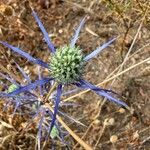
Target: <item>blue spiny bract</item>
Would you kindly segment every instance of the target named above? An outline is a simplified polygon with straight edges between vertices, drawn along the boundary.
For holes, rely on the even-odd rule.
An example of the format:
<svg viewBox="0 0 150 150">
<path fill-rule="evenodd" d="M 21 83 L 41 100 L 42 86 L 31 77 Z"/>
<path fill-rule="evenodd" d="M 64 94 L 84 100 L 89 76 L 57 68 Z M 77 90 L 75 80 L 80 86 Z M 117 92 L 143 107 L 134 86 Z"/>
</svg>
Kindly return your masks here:
<svg viewBox="0 0 150 150">
<path fill-rule="evenodd" d="M 52 55 L 52 57 L 50 59 L 50 70 L 49 68 L 50 74 L 57 82 L 65 84 L 72 83 L 79 80 L 82 76 L 83 72 L 84 64 L 83 56 L 81 51 L 83 51 L 78 47 L 71 47 L 67 45 L 63 47 L 56 50 L 56 53 Z"/>
</svg>

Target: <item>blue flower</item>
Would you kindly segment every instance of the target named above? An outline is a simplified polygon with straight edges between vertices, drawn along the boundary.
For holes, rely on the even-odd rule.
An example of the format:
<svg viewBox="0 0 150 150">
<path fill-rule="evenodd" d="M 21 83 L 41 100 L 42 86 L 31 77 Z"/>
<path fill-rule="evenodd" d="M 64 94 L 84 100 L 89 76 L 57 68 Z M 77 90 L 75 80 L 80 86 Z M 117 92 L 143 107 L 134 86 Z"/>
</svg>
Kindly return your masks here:
<svg viewBox="0 0 150 150">
<path fill-rule="evenodd" d="M 29 92 L 18 94 L 20 95 L 16 95 L 8 96 L 8 93 L 10 93 L 19 89 L 23 86 L 20 84 L 11 77 L 9 77 L 5 75 L 2 73 L 0 73 L 1 76 L 6 79 L 12 84 L 8 86 L 6 84 L 4 85 L 8 88 L 4 91 L 6 92 L 0 92 L 0 97 L 5 98 L 6 104 L 4 108 L 4 109 L 11 105 L 15 106 L 14 107 L 14 111 L 13 113 L 14 115 L 17 109 L 26 105 L 30 104 L 30 105 L 36 102 L 37 102 L 37 97 L 33 94 L 28 91 Z M 27 83 L 31 83 L 31 80 L 30 79 L 18 64 L 16 62 L 17 67 L 23 76 L 24 78 L 27 82 Z"/>
<path fill-rule="evenodd" d="M 97 56 L 101 51 L 107 47 L 113 42 L 114 42 L 116 38 L 114 38 L 101 46 L 97 47 L 93 52 L 88 55 L 84 57 L 80 48 L 76 46 L 76 42 L 79 36 L 80 31 L 84 24 L 86 19 L 86 17 L 82 20 L 73 37 L 71 40 L 70 44 L 64 46 L 57 49 L 56 50 L 49 37 L 49 36 L 40 20 L 35 12 L 33 11 L 32 13 L 34 17 L 44 36 L 45 40 L 52 55 L 51 59 L 49 63 L 47 63 L 39 59 L 33 57 L 19 48 L 11 45 L 6 42 L 0 41 L 1 44 L 19 54 L 30 61 L 45 68 L 49 69 L 50 75 L 49 77 L 43 78 L 38 80 L 33 83 L 29 83 L 28 85 L 24 86 L 21 87 L 12 92 L 8 93 L 7 96 L 14 96 L 20 94 L 20 93 L 29 91 L 34 89 L 38 86 L 42 86 L 52 81 L 53 80 L 57 82 L 58 83 L 57 88 L 57 92 L 55 100 L 55 104 L 53 117 L 49 131 L 51 132 L 52 129 L 55 123 L 57 112 L 58 114 L 58 109 L 62 92 L 63 90 L 63 85 L 69 84 L 73 84 L 81 88 L 86 89 L 90 89 L 95 92 L 99 95 L 105 97 L 109 100 L 116 103 L 117 104 L 122 106 L 127 107 L 127 104 L 112 96 L 114 92 L 110 90 L 103 89 L 95 86 L 88 82 L 83 79 L 83 75 L 85 64 L 91 59 Z"/>
<path fill-rule="evenodd" d="M 32 91 L 22 92 L 19 94 L 14 94 L 12 95 L 7 93 L 11 93 L 23 87 L 25 87 L 25 82 L 29 83 L 27 84 L 29 85 L 33 85 L 32 87 L 34 87 L 29 76 L 25 73 L 23 69 L 16 63 L 16 65 L 19 71 L 20 71 L 24 78 L 24 82 L 21 84 L 16 81 L 11 77 L 4 75 L 6 74 L 0 73 L 1 77 L 5 78 L 6 80 L 10 81 L 11 85 L 7 85 L 5 82 L 5 87 L 8 88 L 4 91 L 6 92 L 0 92 L 0 97 L 4 99 L 5 104 L 3 110 L 4 110 L 10 106 L 12 107 L 13 105 L 14 109 L 12 116 L 18 111 L 20 111 L 21 114 L 24 114 L 24 111 L 27 115 L 28 113 L 32 119 L 31 120 L 26 127 L 26 128 L 33 122 L 38 120 L 38 122 L 36 122 L 38 130 L 37 134 L 38 144 L 38 149 L 40 149 L 41 144 L 41 139 L 51 137 L 53 141 L 57 138 L 65 145 L 67 145 L 64 140 L 64 136 L 67 135 L 62 132 L 64 132 L 56 121 L 50 133 L 50 127 L 53 123 L 55 119 L 56 118 L 52 119 L 53 118 L 53 114 L 49 108 L 45 106 L 37 96 L 32 93 L 36 90 Z M 70 120 L 82 125 L 84 124 L 82 124 L 71 117 L 60 111 L 59 110 L 59 114 L 62 115 Z M 42 91 L 40 95 L 45 94 L 48 90 L 44 88 L 46 87 L 41 87 L 41 91 Z M 68 106 L 73 105 L 75 104 L 71 104 L 63 102 L 62 102 L 60 106 Z M 72 93 L 72 91 L 68 91 L 70 92 L 64 92 L 63 95 L 67 95 L 68 93 Z M 39 69 L 39 78 L 41 78 L 41 72 Z M 55 96 L 51 94 L 51 97 L 53 100 Z M 54 90 L 54 93 L 60 94 L 60 92 L 55 92 Z M 57 106 L 59 104 L 59 100 L 58 99 L 58 103 Z M 38 80 L 39 82 L 42 80 Z M 33 82 L 36 83 L 38 82 Z"/>
</svg>

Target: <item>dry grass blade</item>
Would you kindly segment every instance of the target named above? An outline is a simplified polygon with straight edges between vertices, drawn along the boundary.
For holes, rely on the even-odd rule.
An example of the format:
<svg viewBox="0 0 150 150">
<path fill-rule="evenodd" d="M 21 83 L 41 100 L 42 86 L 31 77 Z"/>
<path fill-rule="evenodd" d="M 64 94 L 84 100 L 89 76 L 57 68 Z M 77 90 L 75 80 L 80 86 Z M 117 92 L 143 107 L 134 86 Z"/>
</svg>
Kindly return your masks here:
<svg viewBox="0 0 150 150">
<path fill-rule="evenodd" d="M 68 0 L 64 0 L 64 2 L 65 2 L 80 9 L 82 9 L 86 12 L 92 14 L 94 14 L 94 12 L 90 9 L 84 7 L 79 4 L 72 2 Z"/>
<path fill-rule="evenodd" d="M 0 69 L 4 71 L 6 73 L 12 77 L 17 81 L 21 83 L 22 83 L 22 80 L 17 76 L 8 70 L 1 64 L 0 65 Z"/>
<path fill-rule="evenodd" d="M 72 131 L 62 119 L 58 116 L 57 115 L 57 119 L 61 124 L 69 133 L 82 147 L 86 150 L 92 150 L 92 148 L 87 144 L 77 135 Z M 46 105 L 53 113 L 53 108 L 48 104 Z"/>
<path fill-rule="evenodd" d="M 11 125 L 1 120 L 0 119 L 0 123 L 4 126 L 11 129 L 13 129 L 15 128 Z"/>
<path fill-rule="evenodd" d="M 147 14 L 147 10 L 149 9 L 147 9 L 143 17 L 138 29 L 132 43 L 123 61 L 118 72 L 120 72 L 121 71 L 129 56 L 131 52 L 137 38 L 142 27 L 144 21 Z"/>
<path fill-rule="evenodd" d="M 142 60 L 144 61 L 139 61 L 141 62 L 134 64 L 136 65 L 133 65 L 122 71 L 113 76 L 108 79 L 104 80 L 104 81 L 96 85 L 99 86 L 100 86 L 106 83 L 107 83 L 112 80 L 120 76 L 121 75 L 122 75 L 131 70 L 139 66 L 140 65 L 141 65 L 149 61 L 150 61 L 150 57 L 147 57 L 149 58 Z M 76 97 L 80 95 L 84 94 L 90 91 L 91 90 L 85 90 L 81 92 L 72 96 L 67 98 L 63 100 L 65 102 L 71 100 Z"/>
<path fill-rule="evenodd" d="M 45 101 L 46 103 L 49 98 L 54 89 L 55 89 L 57 85 L 56 81 L 49 91 L 44 101 Z"/>
</svg>

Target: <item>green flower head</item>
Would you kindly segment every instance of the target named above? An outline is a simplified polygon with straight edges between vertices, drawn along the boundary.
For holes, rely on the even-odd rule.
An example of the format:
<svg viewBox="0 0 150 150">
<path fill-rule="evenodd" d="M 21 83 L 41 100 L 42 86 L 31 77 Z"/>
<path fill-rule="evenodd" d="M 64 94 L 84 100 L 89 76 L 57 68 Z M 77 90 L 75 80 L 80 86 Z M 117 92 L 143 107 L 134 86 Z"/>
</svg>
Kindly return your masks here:
<svg viewBox="0 0 150 150">
<path fill-rule="evenodd" d="M 71 47 L 67 45 L 66 46 L 59 48 L 56 50 L 55 54 L 53 54 L 50 60 L 49 68 L 50 74 L 57 82 L 65 84 L 68 83 L 73 83 L 74 81 L 78 81 L 81 77 L 83 73 L 84 65 L 85 64 L 83 59 L 82 50 L 78 47 Z"/>
</svg>

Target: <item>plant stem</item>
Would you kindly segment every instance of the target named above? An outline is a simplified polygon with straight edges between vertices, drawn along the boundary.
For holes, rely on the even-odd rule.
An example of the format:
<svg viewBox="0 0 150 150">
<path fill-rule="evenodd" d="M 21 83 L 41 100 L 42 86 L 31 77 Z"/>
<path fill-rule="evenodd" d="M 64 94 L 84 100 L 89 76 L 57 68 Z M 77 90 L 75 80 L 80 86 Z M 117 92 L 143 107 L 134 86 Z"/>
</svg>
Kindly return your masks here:
<svg viewBox="0 0 150 150">
<path fill-rule="evenodd" d="M 89 145 L 84 142 L 81 138 L 72 131 L 62 119 L 58 116 L 57 115 L 57 119 L 61 124 L 70 134 L 82 147 L 84 147 L 85 150 L 93 150 Z M 53 108 L 48 104 L 45 105 L 53 112 Z"/>
<path fill-rule="evenodd" d="M 54 84 L 50 89 L 45 99 L 44 98 L 44 102 L 47 102 L 52 92 L 53 92 L 57 85 L 56 81 Z"/>
</svg>

